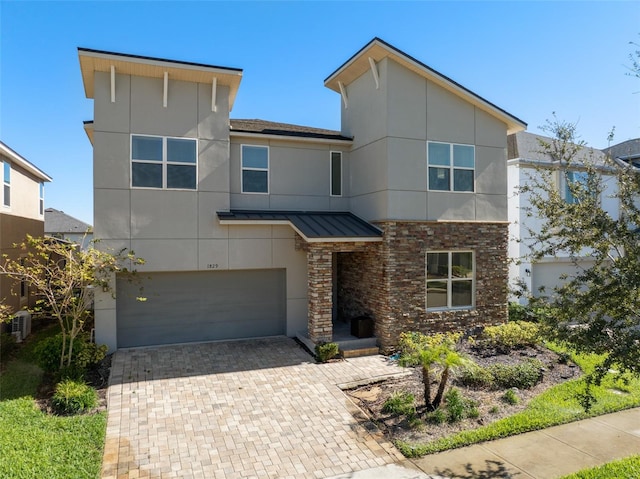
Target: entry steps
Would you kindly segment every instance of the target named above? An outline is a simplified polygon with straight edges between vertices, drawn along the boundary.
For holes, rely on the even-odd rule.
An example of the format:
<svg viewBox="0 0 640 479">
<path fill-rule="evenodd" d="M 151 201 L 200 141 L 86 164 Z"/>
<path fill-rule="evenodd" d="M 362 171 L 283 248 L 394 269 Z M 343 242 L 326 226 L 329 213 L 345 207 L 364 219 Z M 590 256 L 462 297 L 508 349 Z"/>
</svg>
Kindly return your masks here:
<svg viewBox="0 0 640 479">
<path fill-rule="evenodd" d="M 334 341 L 338 344 L 341 356 L 346 359 L 349 358 L 374 355 L 379 354 L 379 349 L 377 346 L 377 341 L 375 337 L 371 338 L 364 338 L 360 339 L 352 336 L 346 337 L 342 336 L 337 339 L 334 334 Z M 308 338 L 305 334 L 299 333 L 296 336 L 299 341 L 304 344 L 307 349 L 313 353 L 315 352 L 315 343 Z"/>
</svg>

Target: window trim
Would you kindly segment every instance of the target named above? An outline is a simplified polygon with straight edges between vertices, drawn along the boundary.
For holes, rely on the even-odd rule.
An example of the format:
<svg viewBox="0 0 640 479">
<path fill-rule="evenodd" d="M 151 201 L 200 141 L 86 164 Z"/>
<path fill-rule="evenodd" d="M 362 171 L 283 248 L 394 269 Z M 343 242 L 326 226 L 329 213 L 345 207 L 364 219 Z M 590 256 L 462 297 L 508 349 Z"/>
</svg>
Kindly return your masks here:
<svg viewBox="0 0 640 479">
<path fill-rule="evenodd" d="M 240 146 L 240 178 L 241 194 L 270 195 L 270 147 L 267 145 L 252 144 L 242 143 Z M 244 191 L 244 170 L 249 171 L 266 171 L 267 175 L 267 191 L 265 192 Z M 243 165 L 244 149 L 245 145 L 247 147 L 263 148 L 267 150 L 267 168 L 246 167 L 246 169 Z"/>
<path fill-rule="evenodd" d="M 451 250 L 428 250 L 425 254 L 425 312 L 468 310 L 476 308 L 476 256 L 474 251 L 469 249 Z M 428 279 L 428 274 L 427 270 L 428 264 L 428 254 L 448 253 L 448 279 Z M 471 253 L 472 267 L 472 273 L 471 278 L 457 279 L 452 279 L 452 257 L 453 253 Z M 447 284 L 447 306 L 428 307 L 428 296 L 427 291 L 429 282 L 443 282 L 445 280 Z M 471 305 L 451 306 L 452 302 L 452 284 L 455 282 L 464 282 L 462 281 L 471 282 Z"/>
<path fill-rule="evenodd" d="M 344 188 L 343 181 L 343 151 L 331 150 L 329 157 L 330 166 L 329 170 L 330 192 L 330 197 L 342 197 Z M 333 155 L 335 154 L 339 155 L 340 167 L 340 186 L 339 184 L 340 191 L 339 195 L 334 193 L 333 172 Z"/>
<path fill-rule="evenodd" d="M 444 142 L 442 141 L 426 140 L 427 180 L 427 191 L 432 192 L 440 192 L 470 194 L 476 193 L 476 145 L 472 144 L 456 143 Z M 449 145 L 449 157 L 450 163 L 448 167 L 437 165 L 432 166 L 435 168 L 449 168 L 449 190 L 430 189 L 429 170 L 431 167 L 429 163 L 429 143 Z M 453 154 L 454 146 L 460 146 L 471 147 L 473 151 L 473 158 L 474 164 L 473 168 L 465 167 L 458 167 L 454 166 L 454 156 Z M 471 191 L 454 190 L 454 171 L 456 170 L 473 171 L 473 190 Z"/>
<path fill-rule="evenodd" d="M 144 134 L 132 133 L 130 136 L 130 153 L 129 157 L 130 163 L 130 189 L 151 190 L 188 191 L 198 191 L 199 157 L 199 143 L 197 138 L 181 137 Z M 162 161 L 144 160 L 133 159 L 133 137 L 162 138 Z M 133 186 L 133 162 L 144 164 L 153 164 L 162 166 L 162 187 Z M 195 167 L 195 183 L 194 188 L 171 188 L 167 187 L 167 165 L 191 166 Z M 167 139 L 187 140 L 195 142 L 195 163 L 175 162 L 167 160 Z"/>
<path fill-rule="evenodd" d="M 4 208 L 11 209 L 11 172 L 12 168 L 11 166 L 11 162 L 4 160 L 2 165 L 3 171 L 2 173 L 3 177 L 3 199 L 2 204 Z M 8 196 L 4 193 L 7 191 L 9 192 Z M 8 178 L 6 173 L 8 172 Z"/>
<path fill-rule="evenodd" d="M 584 175 L 584 179 L 578 179 L 577 182 L 582 184 L 586 186 L 586 182 L 588 181 L 588 173 L 583 170 L 570 170 L 568 169 L 563 171 L 562 178 L 562 196 L 564 201 L 568 204 L 579 204 L 580 200 L 572 194 L 570 190 L 570 183 L 576 182 L 575 178 L 569 179 L 569 176 L 573 177 L 574 174 L 579 174 Z"/>
</svg>

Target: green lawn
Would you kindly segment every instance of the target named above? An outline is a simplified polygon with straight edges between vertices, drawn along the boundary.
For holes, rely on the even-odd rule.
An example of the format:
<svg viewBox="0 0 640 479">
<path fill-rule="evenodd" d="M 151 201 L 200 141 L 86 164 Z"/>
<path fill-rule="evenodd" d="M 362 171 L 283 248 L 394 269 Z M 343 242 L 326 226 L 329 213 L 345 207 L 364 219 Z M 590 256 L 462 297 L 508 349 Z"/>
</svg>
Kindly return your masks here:
<svg viewBox="0 0 640 479">
<path fill-rule="evenodd" d="M 570 475 L 564 476 L 560 479 L 609 479 L 613 478 L 622 479 L 635 479 L 640 477 L 640 455 L 627 458 L 602 465 L 597 467 L 586 469 Z"/>
<path fill-rule="evenodd" d="M 79 478 L 99 478 L 106 426 L 106 414 L 100 414 L 63 417 L 48 415 L 37 408 L 34 398 L 44 373 L 35 363 L 33 348 L 38 340 L 57 332 L 55 328 L 49 328 L 32 336 L 8 364 L 0 376 L 0 477 L 8 479 L 35 478 L 58 479 Z"/>
<path fill-rule="evenodd" d="M 395 444 L 406 457 L 417 457 L 446 450 L 544 428 L 625 409 L 640 406 L 640 379 L 636 378 L 626 383 L 615 375 L 609 375 L 603 382 L 601 386 L 593 388 L 593 395 L 597 400 L 589 412 L 585 412 L 575 396 L 584 391 L 583 382 L 579 379 L 573 380 L 554 386 L 532 400 L 524 411 L 474 430 L 468 430 L 428 443 L 412 443 L 399 441 Z M 586 372 L 591 371 L 598 360 L 596 356 L 572 355 L 572 359 Z"/>
</svg>

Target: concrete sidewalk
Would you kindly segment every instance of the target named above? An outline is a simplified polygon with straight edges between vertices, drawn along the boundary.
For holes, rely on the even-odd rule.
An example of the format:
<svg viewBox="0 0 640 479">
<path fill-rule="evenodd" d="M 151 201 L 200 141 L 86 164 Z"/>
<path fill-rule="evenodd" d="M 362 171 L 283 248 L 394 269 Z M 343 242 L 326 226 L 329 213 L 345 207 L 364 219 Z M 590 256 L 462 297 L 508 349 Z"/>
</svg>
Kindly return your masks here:
<svg viewBox="0 0 640 479">
<path fill-rule="evenodd" d="M 511 437 L 444 452 L 397 464 L 335 477 L 335 479 L 371 479 L 375 478 L 396 479 L 506 479 L 510 478 L 525 479 L 554 479 L 586 468 L 595 466 L 640 453 L 640 408 L 636 408 Z"/>
</svg>

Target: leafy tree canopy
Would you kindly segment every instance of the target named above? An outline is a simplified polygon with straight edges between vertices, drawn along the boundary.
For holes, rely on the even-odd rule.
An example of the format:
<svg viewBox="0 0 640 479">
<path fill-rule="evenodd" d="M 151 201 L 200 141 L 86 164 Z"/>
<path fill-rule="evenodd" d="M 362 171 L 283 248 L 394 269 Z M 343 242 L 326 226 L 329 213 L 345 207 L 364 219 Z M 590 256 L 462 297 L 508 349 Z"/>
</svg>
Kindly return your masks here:
<svg viewBox="0 0 640 479">
<path fill-rule="evenodd" d="M 541 141 L 541 150 L 552 160 L 552 164 L 538 169 L 527 184 L 520 187 L 520 193 L 528 196 L 530 205 L 526 213 L 528 217 L 537 218 L 526 231 L 528 238 L 524 239 L 531 249 L 531 260 L 535 262 L 550 256 L 567 256 L 575 266 L 576 272 L 563 278 L 567 282 L 547 292 L 545 300 L 553 313 L 542 315 L 548 331 L 555 339 L 568 341 L 577 351 L 602 354 L 604 359 L 589 380 L 597 384 L 611 368 L 640 375 L 640 171 L 622 161 L 609 158 L 597 160 L 586 153 L 584 142 L 577 140 L 575 125 L 554 119 L 546 124 L 546 130 L 553 138 L 549 141 Z M 567 202 L 559 190 L 557 180 L 570 171 L 580 171 L 582 180 L 566 183 L 575 201 Z M 612 197 L 619 206 L 616 212 L 606 211 L 601 200 Z"/>
<path fill-rule="evenodd" d="M 108 252 L 94 247 L 82 251 L 76 244 L 49 238 L 39 238 L 27 235 L 23 242 L 14 246 L 20 251 L 17 258 L 4 255 L 0 268 L 0 273 L 18 281 L 26 281 L 32 293 L 37 295 L 59 322 L 62 330 L 63 344 L 60 367 L 70 365 L 73 352 L 73 342 L 84 329 L 91 315 L 94 288 L 114 292 L 112 281 L 116 274 L 124 275 L 132 281 L 135 276 L 135 266 L 145 263 L 131 251 Z"/>
</svg>

